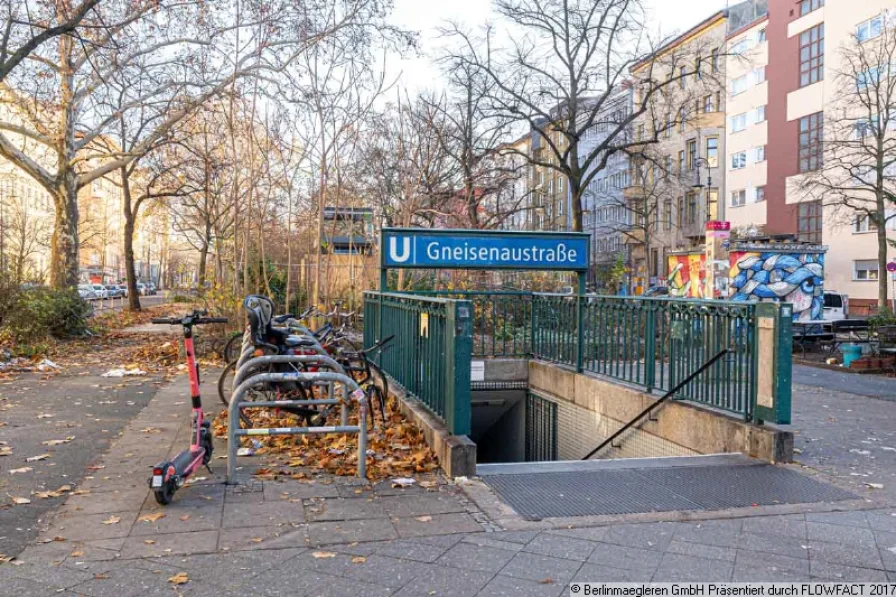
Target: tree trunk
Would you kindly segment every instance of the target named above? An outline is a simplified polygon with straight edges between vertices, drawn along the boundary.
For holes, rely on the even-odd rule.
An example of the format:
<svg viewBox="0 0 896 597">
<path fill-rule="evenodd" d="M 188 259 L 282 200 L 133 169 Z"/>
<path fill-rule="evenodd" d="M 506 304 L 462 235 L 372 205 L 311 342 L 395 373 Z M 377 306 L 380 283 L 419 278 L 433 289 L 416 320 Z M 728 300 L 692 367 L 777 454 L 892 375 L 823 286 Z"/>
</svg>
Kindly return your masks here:
<svg viewBox="0 0 896 597">
<path fill-rule="evenodd" d="M 51 243 L 51 267 L 50 286 L 56 289 L 63 289 L 77 286 L 79 279 L 78 213 L 77 193 L 74 172 L 68 171 L 65 175 L 58 193 L 54 198 L 55 204 L 55 214 L 54 227 Z"/>
<path fill-rule="evenodd" d="M 209 243 L 204 243 L 200 251 L 200 258 L 198 268 L 198 292 L 200 296 L 204 294 L 208 253 L 209 249 Z"/>
<path fill-rule="evenodd" d="M 885 217 L 882 217 L 877 226 L 878 256 L 878 265 L 879 269 L 878 282 L 878 310 L 881 312 L 888 307 L 888 288 L 889 284 L 888 277 L 888 273 L 886 268 L 888 261 L 888 244 Z M 886 211 L 882 210 L 879 212 L 883 215 Z"/>
<path fill-rule="evenodd" d="M 128 288 L 128 302 L 130 311 L 141 311 L 141 306 L 137 284 L 137 278 L 135 268 L 133 240 L 135 228 L 135 218 L 130 209 L 126 209 L 126 218 L 124 230 L 124 254 L 127 286 Z"/>
</svg>

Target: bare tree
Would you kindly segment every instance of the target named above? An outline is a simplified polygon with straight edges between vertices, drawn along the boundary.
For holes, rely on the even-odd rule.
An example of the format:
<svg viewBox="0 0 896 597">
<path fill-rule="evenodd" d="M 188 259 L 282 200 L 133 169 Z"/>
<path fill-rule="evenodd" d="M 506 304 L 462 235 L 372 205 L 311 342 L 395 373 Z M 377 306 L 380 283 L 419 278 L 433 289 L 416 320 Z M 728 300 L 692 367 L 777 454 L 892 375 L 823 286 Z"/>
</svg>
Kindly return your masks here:
<svg viewBox="0 0 896 597">
<path fill-rule="evenodd" d="M 15 68 L 24 61 L 43 44 L 58 36 L 72 34 L 91 9 L 98 4 L 100 0 L 83 0 L 75 6 L 68 2 L 42 3 L 20 2 L 5 2 L 0 9 L 3 13 L 2 31 L 0 31 L 0 83 Z"/>
<path fill-rule="evenodd" d="M 59 35 L 55 49 L 45 52 L 45 45 L 32 52 L 26 68 L 20 66 L 6 77 L 11 89 L 4 99 L 11 105 L 0 125 L 0 155 L 14 163 L 51 193 L 57 206 L 52 245 L 51 284 L 58 287 L 72 285 L 78 280 L 78 190 L 150 151 L 174 126 L 208 100 L 230 90 L 237 80 L 281 72 L 320 40 L 360 21 L 367 27 L 382 14 L 376 0 L 350 0 L 337 7 L 278 0 L 241 7 L 247 18 L 242 24 L 233 24 L 234 0 L 210 3 L 198 0 L 142 2 L 108 0 L 96 5 L 80 24 L 77 36 Z M 161 114 L 129 147 L 109 154 L 107 144 L 97 144 L 102 137 L 110 135 L 124 111 L 141 110 L 150 105 Z M 109 108 L 109 80 L 123 81 L 132 72 L 140 73 L 141 84 L 128 89 L 125 104 Z M 56 3 L 60 11 L 65 2 Z"/>
<path fill-rule="evenodd" d="M 37 278 L 42 273 L 34 267 L 33 258 L 45 250 L 49 242 L 50 228 L 45 218 L 34 210 L 25 196 L 13 196 L 0 198 L 3 203 L 0 208 L 3 218 L 0 243 L 3 251 L 0 255 L 0 276 L 7 270 L 15 284 L 20 284 L 30 278 Z"/>
<path fill-rule="evenodd" d="M 896 61 L 896 24 L 881 17 L 869 26 L 868 37 L 861 39 L 855 36 L 840 50 L 842 67 L 836 74 L 834 100 L 825 108 L 823 132 L 800 130 L 805 139 L 799 157 L 801 171 L 810 171 L 803 182 L 803 187 L 811 196 L 820 200 L 846 225 L 865 225 L 876 230 L 878 271 L 878 309 L 887 307 L 888 285 L 886 274 L 888 244 L 896 247 L 896 242 L 887 239 L 887 229 L 896 219 L 896 80 L 892 69 Z"/>
<path fill-rule="evenodd" d="M 644 33 L 645 17 L 640 0 L 569 0 L 547 3 L 536 0 L 496 0 L 497 12 L 511 24 L 507 48 L 495 47 L 495 31 L 487 29 L 482 40 L 456 26 L 451 32 L 462 41 L 463 49 L 454 56 L 485 76 L 493 86 L 485 90 L 494 115 L 525 124 L 541 138 L 542 152 L 526 155 L 530 164 L 554 171 L 566 178 L 571 200 L 573 230 L 583 231 L 583 195 L 591 181 L 617 152 L 638 152 L 646 145 L 658 143 L 665 131 L 679 123 L 681 110 L 691 111 L 695 102 L 693 93 L 678 93 L 679 83 L 698 74 L 704 86 L 715 80 L 715 74 L 700 66 L 710 62 L 710 49 L 695 43 L 654 53 L 664 43 L 652 44 Z M 635 81 L 637 102 L 623 119 L 606 120 L 615 89 L 630 77 L 630 68 L 640 64 L 643 72 Z M 601 141 L 580 156 L 580 140 L 591 128 L 608 127 Z M 641 138 L 626 135 L 635 122 L 651 121 Z"/>
</svg>

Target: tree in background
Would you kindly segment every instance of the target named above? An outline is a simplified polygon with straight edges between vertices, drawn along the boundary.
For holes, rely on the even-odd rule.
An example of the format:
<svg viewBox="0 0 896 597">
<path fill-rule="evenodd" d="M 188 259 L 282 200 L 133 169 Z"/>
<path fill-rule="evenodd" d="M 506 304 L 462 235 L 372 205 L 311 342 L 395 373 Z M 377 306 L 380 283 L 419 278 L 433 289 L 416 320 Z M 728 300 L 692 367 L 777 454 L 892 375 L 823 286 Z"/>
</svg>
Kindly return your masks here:
<svg viewBox="0 0 896 597">
<path fill-rule="evenodd" d="M 571 202 L 573 231 L 583 231 L 583 196 L 594 177 L 604 169 L 614 153 L 637 153 L 646 146 L 660 142 L 664 132 L 692 112 L 703 87 L 725 88 L 712 70 L 700 66 L 710 63 L 711 47 L 695 42 L 655 53 L 665 40 L 653 45 L 647 37 L 645 15 L 640 0 L 573 0 L 545 3 L 538 0 L 497 0 L 496 11 L 510 23 L 506 47 L 497 46 L 495 31 L 487 28 L 482 38 L 454 26 L 452 33 L 461 40 L 462 49 L 453 56 L 489 81 L 482 89 L 489 101 L 489 110 L 495 117 L 522 124 L 539 136 L 543 151 L 524 155 L 530 164 L 561 174 L 567 181 Z M 646 60 L 646 66 L 634 82 L 637 102 L 622 118 L 610 117 L 614 92 L 629 78 L 631 66 Z M 592 129 L 601 129 L 602 140 L 580 155 L 580 140 Z M 641 138 L 634 138 L 628 134 L 634 122 L 650 122 Z M 680 90 L 682 80 L 700 78 L 700 87 L 690 84 L 687 91 Z"/>
<path fill-rule="evenodd" d="M 844 225 L 857 226 L 876 231 L 878 272 L 878 309 L 887 308 L 888 284 L 886 270 L 888 246 L 896 246 L 896 241 L 887 237 L 888 230 L 892 231 L 896 222 L 896 97 L 896 24 L 881 15 L 869 23 L 869 30 L 860 38 L 854 35 L 848 44 L 841 48 L 843 67 L 836 74 L 834 99 L 824 110 L 823 132 L 800 130 L 805 142 L 799 157 L 801 171 L 810 171 L 801 184 L 810 197 L 821 201 Z"/>
</svg>

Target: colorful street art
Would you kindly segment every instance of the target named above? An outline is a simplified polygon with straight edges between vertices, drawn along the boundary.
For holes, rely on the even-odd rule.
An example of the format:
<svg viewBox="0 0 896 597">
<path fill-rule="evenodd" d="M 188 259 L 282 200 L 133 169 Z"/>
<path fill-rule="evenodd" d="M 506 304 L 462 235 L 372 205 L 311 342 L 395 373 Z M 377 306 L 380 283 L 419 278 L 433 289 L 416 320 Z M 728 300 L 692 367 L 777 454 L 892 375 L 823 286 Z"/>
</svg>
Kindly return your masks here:
<svg viewBox="0 0 896 597">
<path fill-rule="evenodd" d="M 794 320 L 814 320 L 823 318 L 824 252 L 806 253 L 744 251 L 733 250 L 730 254 L 731 269 L 729 276 L 731 288 L 731 299 L 736 300 L 771 300 L 792 303 L 794 312 Z"/>
<path fill-rule="evenodd" d="M 670 296 L 693 298 L 704 298 L 705 276 L 705 270 L 704 266 L 705 256 L 701 253 L 694 253 L 690 254 L 668 255 L 668 286 Z"/>
</svg>

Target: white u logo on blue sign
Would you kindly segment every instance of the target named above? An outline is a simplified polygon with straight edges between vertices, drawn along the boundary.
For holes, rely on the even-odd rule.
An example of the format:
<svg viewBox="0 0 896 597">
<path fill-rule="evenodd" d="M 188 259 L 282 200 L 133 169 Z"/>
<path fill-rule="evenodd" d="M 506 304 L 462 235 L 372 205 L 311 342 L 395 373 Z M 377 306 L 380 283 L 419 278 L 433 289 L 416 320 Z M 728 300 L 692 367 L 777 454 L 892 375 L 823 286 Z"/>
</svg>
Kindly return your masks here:
<svg viewBox="0 0 896 597">
<path fill-rule="evenodd" d="M 409 236 L 401 239 L 403 242 L 402 251 L 401 255 L 399 255 L 396 241 L 399 240 L 395 237 L 389 237 L 390 244 L 389 246 L 390 258 L 397 263 L 402 263 L 407 261 L 411 255 L 411 245 Z"/>
</svg>

